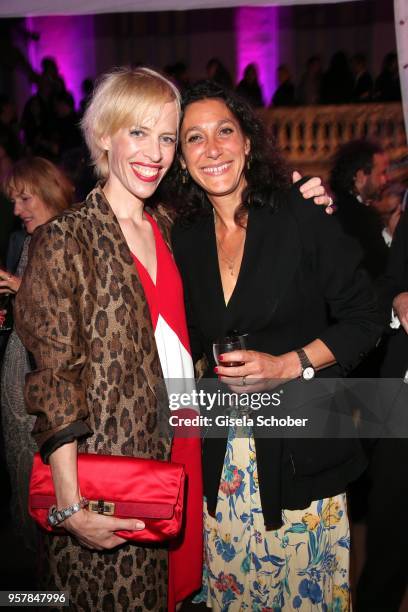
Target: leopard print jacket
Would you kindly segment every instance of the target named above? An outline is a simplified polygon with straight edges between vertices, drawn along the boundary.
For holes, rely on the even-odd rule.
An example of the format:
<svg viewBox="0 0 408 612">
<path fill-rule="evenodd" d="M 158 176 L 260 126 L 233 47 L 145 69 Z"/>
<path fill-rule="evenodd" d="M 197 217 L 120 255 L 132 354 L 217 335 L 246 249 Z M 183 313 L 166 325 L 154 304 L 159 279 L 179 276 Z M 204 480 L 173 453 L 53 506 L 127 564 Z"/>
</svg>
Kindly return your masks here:
<svg viewBox="0 0 408 612">
<path fill-rule="evenodd" d="M 85 202 L 76 206 L 35 231 L 30 246 L 29 260 L 16 301 L 15 312 L 16 329 L 23 343 L 34 357 L 37 369 L 26 377 L 25 397 L 28 413 L 38 416 L 32 433 L 40 447 L 61 431 L 70 426 L 89 437 L 82 437 L 79 450 L 87 452 L 144 457 L 165 460 L 169 458 L 171 438 L 168 428 L 168 402 L 148 306 L 134 263 L 118 222 L 99 185 L 90 193 Z M 167 244 L 170 239 L 171 217 L 160 207 L 151 213 L 155 219 Z"/>
</svg>

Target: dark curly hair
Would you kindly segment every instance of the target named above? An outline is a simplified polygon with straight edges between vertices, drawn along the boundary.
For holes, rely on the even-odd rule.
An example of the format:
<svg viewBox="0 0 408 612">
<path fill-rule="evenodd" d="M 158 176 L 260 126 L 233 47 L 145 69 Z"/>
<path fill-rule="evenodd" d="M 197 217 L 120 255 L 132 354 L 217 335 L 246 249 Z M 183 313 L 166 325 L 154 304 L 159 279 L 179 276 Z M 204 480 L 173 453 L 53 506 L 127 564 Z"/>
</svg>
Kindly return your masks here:
<svg viewBox="0 0 408 612">
<path fill-rule="evenodd" d="M 275 190 L 290 186 L 289 169 L 278 154 L 266 132 L 266 128 L 247 103 L 235 93 L 211 81 L 201 81 L 189 88 L 184 94 L 182 100 L 182 107 L 181 126 L 186 108 L 192 103 L 207 99 L 218 99 L 224 102 L 230 111 L 238 121 L 243 133 L 250 141 L 249 170 L 247 166 L 244 171 L 247 184 L 242 196 L 242 202 L 236 213 L 236 222 L 241 218 L 249 207 L 261 207 L 275 204 L 270 194 Z M 202 214 L 207 214 L 212 208 L 204 190 L 195 183 L 182 169 L 180 163 L 176 160 L 171 169 L 163 181 L 158 196 L 173 207 L 179 217 L 191 220 Z M 183 184 L 183 176 L 188 179 Z"/>
<path fill-rule="evenodd" d="M 332 169 L 330 175 L 329 183 L 332 190 L 335 194 L 344 193 L 355 192 L 355 178 L 358 170 L 362 170 L 367 175 L 371 173 L 373 166 L 373 158 L 375 154 L 383 153 L 381 146 L 371 141 L 365 140 L 354 140 L 339 147 L 333 159 Z"/>
</svg>

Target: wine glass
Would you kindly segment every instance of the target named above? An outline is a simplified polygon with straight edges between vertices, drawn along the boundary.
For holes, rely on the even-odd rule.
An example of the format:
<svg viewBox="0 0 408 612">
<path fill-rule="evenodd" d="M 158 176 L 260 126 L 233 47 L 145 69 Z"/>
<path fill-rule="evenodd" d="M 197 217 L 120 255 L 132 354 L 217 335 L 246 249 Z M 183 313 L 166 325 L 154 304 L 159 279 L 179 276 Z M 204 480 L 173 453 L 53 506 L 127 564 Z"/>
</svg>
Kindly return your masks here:
<svg viewBox="0 0 408 612">
<path fill-rule="evenodd" d="M 230 335 L 216 340 L 213 344 L 213 352 L 216 363 L 225 367 L 236 367 L 245 365 L 245 361 L 220 361 L 218 357 L 222 354 L 231 352 L 237 350 L 246 350 L 246 336 L 235 334 Z M 248 409 L 239 405 L 239 400 L 232 398 L 229 399 L 229 405 L 226 409 L 226 412 L 235 415 L 241 414 L 242 415 L 248 413 Z"/>
<path fill-rule="evenodd" d="M 246 348 L 245 337 L 241 335 L 231 335 L 216 340 L 213 344 L 213 351 L 214 359 L 219 366 L 220 364 L 219 355 L 230 352 L 237 350 L 245 350 Z M 225 367 L 234 367 L 241 366 L 246 363 L 242 361 L 222 361 L 221 365 Z"/>
<path fill-rule="evenodd" d="M 0 325 L 0 333 L 10 332 L 12 328 L 11 321 L 11 298 L 10 294 L 0 294 L 0 310 L 6 310 L 7 312 L 6 317 L 2 325 Z"/>
</svg>

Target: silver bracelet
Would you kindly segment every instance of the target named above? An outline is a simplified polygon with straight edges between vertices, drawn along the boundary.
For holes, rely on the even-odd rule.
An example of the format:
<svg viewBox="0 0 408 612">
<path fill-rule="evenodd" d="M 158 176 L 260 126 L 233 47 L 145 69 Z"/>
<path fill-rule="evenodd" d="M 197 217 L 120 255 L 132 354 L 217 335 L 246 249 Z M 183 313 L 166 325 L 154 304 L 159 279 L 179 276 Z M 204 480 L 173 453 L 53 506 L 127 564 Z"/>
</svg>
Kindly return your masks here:
<svg viewBox="0 0 408 612">
<path fill-rule="evenodd" d="M 63 509 L 58 510 L 55 505 L 50 507 L 48 515 L 48 523 L 53 527 L 57 526 L 68 518 L 82 509 L 89 505 L 89 501 L 85 498 L 81 498 L 80 501 L 73 504 Z"/>
</svg>

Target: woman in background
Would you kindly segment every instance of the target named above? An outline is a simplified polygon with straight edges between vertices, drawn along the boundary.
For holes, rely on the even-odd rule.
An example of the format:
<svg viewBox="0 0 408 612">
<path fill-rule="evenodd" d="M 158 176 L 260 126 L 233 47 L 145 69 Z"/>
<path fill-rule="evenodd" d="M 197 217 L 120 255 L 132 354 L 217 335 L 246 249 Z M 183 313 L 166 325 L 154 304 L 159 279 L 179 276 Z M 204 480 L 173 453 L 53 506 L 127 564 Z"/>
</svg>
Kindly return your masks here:
<svg viewBox="0 0 408 612">
<path fill-rule="evenodd" d="M 28 513 L 28 488 L 33 456 L 36 447 L 31 435 L 35 418 L 26 412 L 24 398 L 24 383 L 26 374 L 31 370 L 29 356 L 16 332 L 12 331 L 9 338 L 2 365 L 1 380 L 1 412 L 7 464 L 11 485 L 11 516 L 17 534 L 22 537 L 25 548 L 35 552 L 37 543 L 37 534 L 35 525 Z M 3 184 L 3 189 L 14 205 L 14 214 L 20 218 L 27 233 L 15 276 L 0 268 L 0 293 L 9 293 L 14 295 L 18 292 L 27 262 L 28 250 L 32 233 L 40 226 L 46 223 L 53 217 L 60 214 L 72 204 L 73 196 L 73 187 L 61 171 L 48 160 L 38 157 L 34 157 L 21 160 L 15 163 Z M 29 317 L 31 308 L 27 305 Z"/>
</svg>

